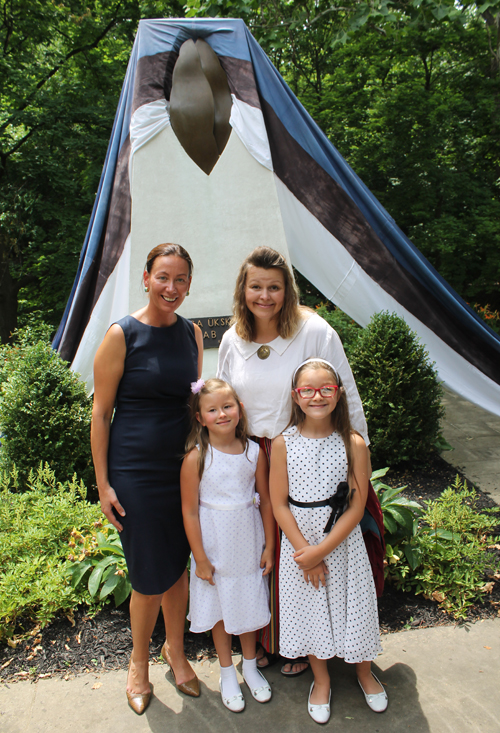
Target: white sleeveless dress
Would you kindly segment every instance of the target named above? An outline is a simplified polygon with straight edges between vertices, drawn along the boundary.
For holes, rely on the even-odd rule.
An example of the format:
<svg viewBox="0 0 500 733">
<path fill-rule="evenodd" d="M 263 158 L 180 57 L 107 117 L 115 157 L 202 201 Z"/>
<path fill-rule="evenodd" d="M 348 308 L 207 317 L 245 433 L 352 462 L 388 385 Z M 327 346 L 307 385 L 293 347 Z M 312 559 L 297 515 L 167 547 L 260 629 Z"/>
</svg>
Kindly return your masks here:
<svg viewBox="0 0 500 733">
<path fill-rule="evenodd" d="M 372 572 L 359 523 L 344 541 L 323 560 L 329 571 L 326 577 L 326 586 L 315 589 L 313 585 L 304 581 L 303 573 L 293 559 L 294 548 L 283 533 L 282 537 L 279 572 L 280 608 L 280 655 L 291 659 L 312 654 L 321 659 L 328 659 L 337 656 L 350 663 L 372 660 L 382 651 L 380 643 L 377 602 Z M 292 499 L 303 502 L 323 501 L 335 494 L 339 483 L 347 478 L 347 461 L 343 440 L 336 431 L 326 438 L 312 439 L 303 437 L 293 426 L 283 433 L 286 445 L 289 494 Z M 319 544 L 326 536 L 323 531 L 332 511 L 330 507 L 304 508 L 290 504 L 290 509 L 301 532 L 309 544 Z"/>
<path fill-rule="evenodd" d="M 222 619 L 227 633 L 236 635 L 257 630 L 267 625 L 270 621 L 268 579 L 263 577 L 260 562 L 265 543 L 264 531 L 260 512 L 255 503 L 255 475 L 260 446 L 249 440 L 248 450 L 238 455 L 225 454 L 209 446 L 199 490 L 200 503 L 199 512 L 203 544 L 207 556 L 215 567 L 214 586 L 196 576 L 196 563 L 191 555 L 190 588 L 190 631 L 198 633 L 212 629 L 216 623 Z"/>
</svg>

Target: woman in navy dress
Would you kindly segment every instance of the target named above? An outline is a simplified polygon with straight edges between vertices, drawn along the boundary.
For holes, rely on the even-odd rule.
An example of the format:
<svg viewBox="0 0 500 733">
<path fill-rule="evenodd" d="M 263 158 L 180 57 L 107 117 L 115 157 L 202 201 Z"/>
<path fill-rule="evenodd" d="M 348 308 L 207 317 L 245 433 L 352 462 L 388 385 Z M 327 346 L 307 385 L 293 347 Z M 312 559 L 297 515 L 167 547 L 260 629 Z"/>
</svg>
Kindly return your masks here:
<svg viewBox="0 0 500 733">
<path fill-rule="evenodd" d="M 148 674 L 149 642 L 161 605 L 165 623 L 166 639 L 162 654 L 171 667 L 177 687 L 188 695 L 199 696 L 198 680 L 185 656 L 183 640 L 188 588 L 186 566 L 190 549 L 183 528 L 179 479 L 182 456 L 189 427 L 188 404 L 191 383 L 201 375 L 203 347 L 201 330 L 175 312 L 189 292 L 192 274 L 192 262 L 186 250 L 176 244 L 163 244 L 153 249 L 148 256 L 143 283 L 149 299 L 145 307 L 112 325 L 97 352 L 94 364 L 94 403 L 92 423 L 92 449 L 102 511 L 120 533 L 133 590 L 130 605 L 133 646 L 127 681 L 127 698 L 134 711 L 141 715 L 149 704 L 151 693 Z"/>
</svg>

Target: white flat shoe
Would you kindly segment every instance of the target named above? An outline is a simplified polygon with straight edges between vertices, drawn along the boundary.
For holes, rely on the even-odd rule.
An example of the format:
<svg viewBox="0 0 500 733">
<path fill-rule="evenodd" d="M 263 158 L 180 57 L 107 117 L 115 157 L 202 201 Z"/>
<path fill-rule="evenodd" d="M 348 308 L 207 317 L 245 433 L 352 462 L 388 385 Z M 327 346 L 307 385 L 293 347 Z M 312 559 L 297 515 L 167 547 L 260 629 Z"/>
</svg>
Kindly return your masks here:
<svg viewBox="0 0 500 733">
<path fill-rule="evenodd" d="M 257 671 L 263 683 L 262 685 L 256 688 L 252 688 L 246 679 L 243 672 L 243 678 L 245 682 L 249 688 L 252 695 L 255 700 L 260 703 L 266 703 L 271 699 L 272 695 L 272 691 L 270 686 L 268 682 L 260 670 L 257 667 Z"/>
<path fill-rule="evenodd" d="M 386 692 L 382 685 L 378 679 L 372 671 L 373 677 L 382 688 L 382 692 L 373 694 L 366 694 L 358 678 L 358 683 L 361 688 L 365 697 L 366 702 L 373 712 L 382 713 L 387 709 L 388 703 L 388 697 Z"/>
<path fill-rule="evenodd" d="M 245 700 L 242 693 L 233 696 L 228 698 L 224 696 L 222 689 L 222 682 L 219 678 L 219 684 L 221 695 L 222 702 L 224 706 L 232 712 L 238 713 L 243 711 L 245 708 Z"/>
<path fill-rule="evenodd" d="M 308 703 L 308 712 L 311 717 L 316 723 L 323 724 L 327 723 L 330 717 L 331 688 L 329 695 L 329 702 L 326 704 L 321 704 L 319 705 L 310 703 L 310 699 L 314 686 L 314 680 L 311 685 L 309 694 Z"/>
</svg>

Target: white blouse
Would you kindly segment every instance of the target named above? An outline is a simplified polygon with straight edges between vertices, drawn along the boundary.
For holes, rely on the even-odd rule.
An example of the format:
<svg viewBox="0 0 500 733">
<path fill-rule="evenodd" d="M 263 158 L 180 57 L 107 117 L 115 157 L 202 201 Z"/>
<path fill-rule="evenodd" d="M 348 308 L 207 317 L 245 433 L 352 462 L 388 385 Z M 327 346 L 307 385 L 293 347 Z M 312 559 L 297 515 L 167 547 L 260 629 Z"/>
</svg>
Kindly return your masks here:
<svg viewBox="0 0 500 733">
<path fill-rule="evenodd" d="M 262 344 L 242 340 L 236 333 L 234 325 L 223 336 L 219 351 L 217 376 L 232 385 L 244 405 L 248 418 L 250 435 L 273 438 L 281 434 L 289 422 L 291 411 L 291 382 L 294 370 L 303 361 L 312 357 L 319 357 L 332 363 L 341 377 L 346 393 L 352 427 L 360 433 L 369 445 L 367 426 L 359 394 L 339 336 L 326 321 L 316 314 L 312 314 L 309 318 L 302 320 L 296 333 L 288 339 L 278 337 L 267 344 L 270 349 L 269 358 L 262 360 L 256 354 Z"/>
</svg>

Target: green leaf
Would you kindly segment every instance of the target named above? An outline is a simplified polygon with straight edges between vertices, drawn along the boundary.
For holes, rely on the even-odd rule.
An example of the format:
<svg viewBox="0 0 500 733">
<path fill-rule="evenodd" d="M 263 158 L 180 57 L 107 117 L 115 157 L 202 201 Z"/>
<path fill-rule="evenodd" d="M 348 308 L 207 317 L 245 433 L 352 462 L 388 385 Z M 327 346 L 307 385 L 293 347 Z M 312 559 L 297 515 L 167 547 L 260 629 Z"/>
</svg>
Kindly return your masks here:
<svg viewBox="0 0 500 733">
<path fill-rule="evenodd" d="M 106 544 L 99 545 L 99 550 L 103 552 L 110 552 L 116 555 L 123 557 L 124 555 L 121 545 L 116 545 L 108 543 L 104 543 Z"/>
<path fill-rule="evenodd" d="M 99 596 L 100 600 L 102 600 L 113 591 L 116 590 L 115 589 L 122 579 L 122 577 L 117 574 L 113 574 L 108 577 L 106 581 L 103 585 Z"/>
<path fill-rule="evenodd" d="M 381 499 L 381 504 L 385 505 L 385 504 L 389 503 L 391 499 L 401 493 L 406 487 L 407 486 L 405 486 L 398 488 L 390 489 L 384 492 Z"/>
<path fill-rule="evenodd" d="M 383 517 L 384 526 L 390 534 L 394 534 L 397 530 L 398 529 L 398 525 L 396 521 L 390 516 L 388 514 L 384 514 Z"/>
<path fill-rule="evenodd" d="M 379 479 L 386 475 L 389 470 L 391 470 L 387 467 L 372 472 L 371 479 L 372 483 L 375 479 Z"/>
<path fill-rule="evenodd" d="M 97 563 L 96 562 L 95 568 L 100 568 L 103 570 L 110 565 L 115 564 L 117 560 L 116 555 L 113 555 L 108 557 L 104 558 Z"/>
<path fill-rule="evenodd" d="M 92 563 L 88 560 L 84 560 L 73 567 L 71 575 L 71 584 L 75 589 L 88 570 L 92 567 Z"/>
<path fill-rule="evenodd" d="M 131 584 L 127 577 L 121 577 L 120 582 L 117 586 L 114 592 L 114 598 L 116 607 L 120 606 L 128 597 L 130 595 L 132 588 Z"/>
<path fill-rule="evenodd" d="M 96 594 L 100 584 L 103 572 L 103 568 L 96 567 L 89 577 L 88 586 L 88 590 L 93 598 Z"/>
<path fill-rule="evenodd" d="M 414 571 L 418 566 L 420 564 L 421 552 L 410 545 L 410 544 L 406 544 L 404 548 L 405 555 L 407 559 L 411 569 Z"/>
<path fill-rule="evenodd" d="M 410 512 L 402 507 L 398 507 L 391 505 L 386 508 L 386 512 L 388 512 L 400 526 L 408 530 L 408 532 L 412 532 L 413 526 L 413 517 Z"/>
</svg>

